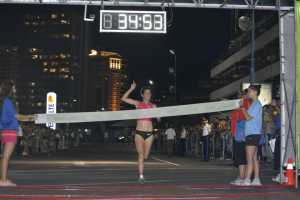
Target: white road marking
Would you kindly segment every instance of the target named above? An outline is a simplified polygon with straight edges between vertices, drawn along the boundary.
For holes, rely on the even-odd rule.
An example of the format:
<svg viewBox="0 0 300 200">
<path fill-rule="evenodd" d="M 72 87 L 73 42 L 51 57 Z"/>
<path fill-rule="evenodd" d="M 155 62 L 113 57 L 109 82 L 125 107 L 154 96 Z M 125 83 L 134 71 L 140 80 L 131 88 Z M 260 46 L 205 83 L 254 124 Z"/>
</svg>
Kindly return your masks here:
<svg viewBox="0 0 300 200">
<path fill-rule="evenodd" d="M 180 164 L 175 163 L 165 160 L 160 159 L 156 157 L 152 157 L 154 160 L 167 164 L 175 166 L 180 166 Z"/>
</svg>

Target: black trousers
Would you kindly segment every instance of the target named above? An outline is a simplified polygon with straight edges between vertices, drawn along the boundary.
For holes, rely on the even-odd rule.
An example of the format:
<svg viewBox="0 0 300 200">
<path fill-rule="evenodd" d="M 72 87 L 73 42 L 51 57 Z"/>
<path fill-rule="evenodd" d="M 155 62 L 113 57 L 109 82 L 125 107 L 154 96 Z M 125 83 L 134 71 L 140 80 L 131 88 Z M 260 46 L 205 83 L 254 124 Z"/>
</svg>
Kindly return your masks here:
<svg viewBox="0 0 300 200">
<path fill-rule="evenodd" d="M 209 136 L 203 136 L 203 158 L 205 161 L 209 161 Z"/>
<path fill-rule="evenodd" d="M 277 129 L 275 133 L 276 137 L 275 147 L 274 154 L 274 166 L 273 166 L 275 170 L 280 170 L 280 165 L 281 159 L 280 161 L 281 153 L 281 133 L 279 128 L 278 131 Z"/>
</svg>

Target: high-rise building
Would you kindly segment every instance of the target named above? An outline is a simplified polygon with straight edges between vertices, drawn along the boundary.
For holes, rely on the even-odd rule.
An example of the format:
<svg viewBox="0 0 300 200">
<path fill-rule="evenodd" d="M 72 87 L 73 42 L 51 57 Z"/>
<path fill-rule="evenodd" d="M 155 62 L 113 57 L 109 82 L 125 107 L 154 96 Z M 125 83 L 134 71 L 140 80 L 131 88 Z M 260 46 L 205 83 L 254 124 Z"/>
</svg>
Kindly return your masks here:
<svg viewBox="0 0 300 200">
<path fill-rule="evenodd" d="M 114 52 L 91 50 L 89 57 L 89 65 L 88 63 L 89 71 L 89 80 L 87 85 L 88 92 L 87 111 L 101 110 L 105 110 L 116 111 L 121 109 L 121 96 L 124 90 L 127 76 L 125 74 L 125 67 L 124 60 L 120 54 Z"/>
<path fill-rule="evenodd" d="M 79 93 L 79 78 L 80 69 L 79 58 L 80 52 L 79 48 L 80 42 L 80 19 L 76 12 L 72 10 L 55 9 L 37 9 L 31 13 L 25 14 L 22 21 L 23 25 L 22 36 L 22 40 L 20 43 L 22 58 L 22 65 L 20 69 L 22 76 L 20 83 L 23 92 L 19 95 L 21 100 L 20 106 L 24 112 L 45 112 L 46 94 L 49 92 L 56 92 L 58 97 L 58 112 L 75 111 L 78 109 Z M 30 92 L 30 96 L 28 100 L 28 89 Z"/>
</svg>

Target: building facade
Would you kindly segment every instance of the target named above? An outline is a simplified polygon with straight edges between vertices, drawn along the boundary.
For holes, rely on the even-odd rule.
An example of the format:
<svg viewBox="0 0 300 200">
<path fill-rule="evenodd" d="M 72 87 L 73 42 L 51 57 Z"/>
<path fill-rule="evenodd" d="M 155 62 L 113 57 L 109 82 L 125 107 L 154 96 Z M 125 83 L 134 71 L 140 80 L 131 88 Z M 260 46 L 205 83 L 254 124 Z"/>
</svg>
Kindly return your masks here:
<svg viewBox="0 0 300 200">
<path fill-rule="evenodd" d="M 236 33 L 234 37 L 230 42 L 228 50 L 213 66 L 210 73 L 212 86 L 210 94 L 210 100 L 216 100 L 231 97 L 235 97 L 242 88 L 242 84 L 250 81 L 251 51 L 251 43 L 249 31 L 244 32 L 240 30 L 237 30 L 235 26 Z M 279 42 L 278 38 L 279 32 L 278 21 L 278 17 L 276 13 L 264 13 L 256 16 L 257 21 L 256 26 L 256 31 L 255 66 L 256 82 L 261 83 L 269 83 L 273 85 L 273 93 L 278 90 L 279 84 L 280 69 L 279 54 Z M 237 23 L 240 15 L 236 15 L 235 20 Z"/>
<path fill-rule="evenodd" d="M 79 59 L 80 53 L 79 49 L 80 39 L 80 28 L 79 19 L 76 14 L 71 10 L 65 11 L 61 9 L 39 9 L 33 13 L 25 13 L 22 20 L 23 28 L 22 32 L 23 36 L 20 42 L 22 65 L 18 68 L 22 76 L 19 81 L 19 83 L 21 93 L 18 94 L 20 98 L 20 106 L 21 110 L 27 113 L 45 112 L 46 96 L 48 92 L 53 92 L 57 93 L 58 99 L 58 112 L 78 111 L 76 104 L 79 100 L 80 95 L 78 90 L 80 69 Z M 28 93 L 30 95 L 28 100 Z"/>
<path fill-rule="evenodd" d="M 89 70 L 89 78 L 87 86 L 88 93 L 87 110 L 90 111 L 100 110 L 102 111 L 106 110 L 113 111 L 122 110 L 121 101 L 121 97 L 127 85 L 126 81 L 127 77 L 125 73 L 125 65 L 123 57 L 119 54 L 115 52 L 103 51 L 91 50 L 89 57 L 89 62 L 88 66 Z"/>
<path fill-rule="evenodd" d="M 18 72 L 21 61 L 20 56 L 20 49 L 18 46 L 14 46 L 6 45 L 4 46 L 0 46 L 0 81 L 2 81 L 8 79 L 16 80 L 17 79 L 20 77 L 20 73 Z"/>
</svg>

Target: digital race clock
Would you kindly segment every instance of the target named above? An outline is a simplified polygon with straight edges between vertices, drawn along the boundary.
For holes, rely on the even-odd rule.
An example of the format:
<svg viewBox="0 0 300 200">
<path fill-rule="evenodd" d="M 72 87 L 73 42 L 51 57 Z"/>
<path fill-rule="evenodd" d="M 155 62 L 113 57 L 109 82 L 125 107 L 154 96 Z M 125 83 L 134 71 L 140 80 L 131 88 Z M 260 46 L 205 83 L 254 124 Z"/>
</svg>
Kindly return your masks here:
<svg viewBox="0 0 300 200">
<path fill-rule="evenodd" d="M 104 10 L 100 10 L 100 32 L 109 32 L 140 33 L 166 33 L 167 29 L 167 25 L 166 12 L 164 11 L 138 11 Z"/>
</svg>

